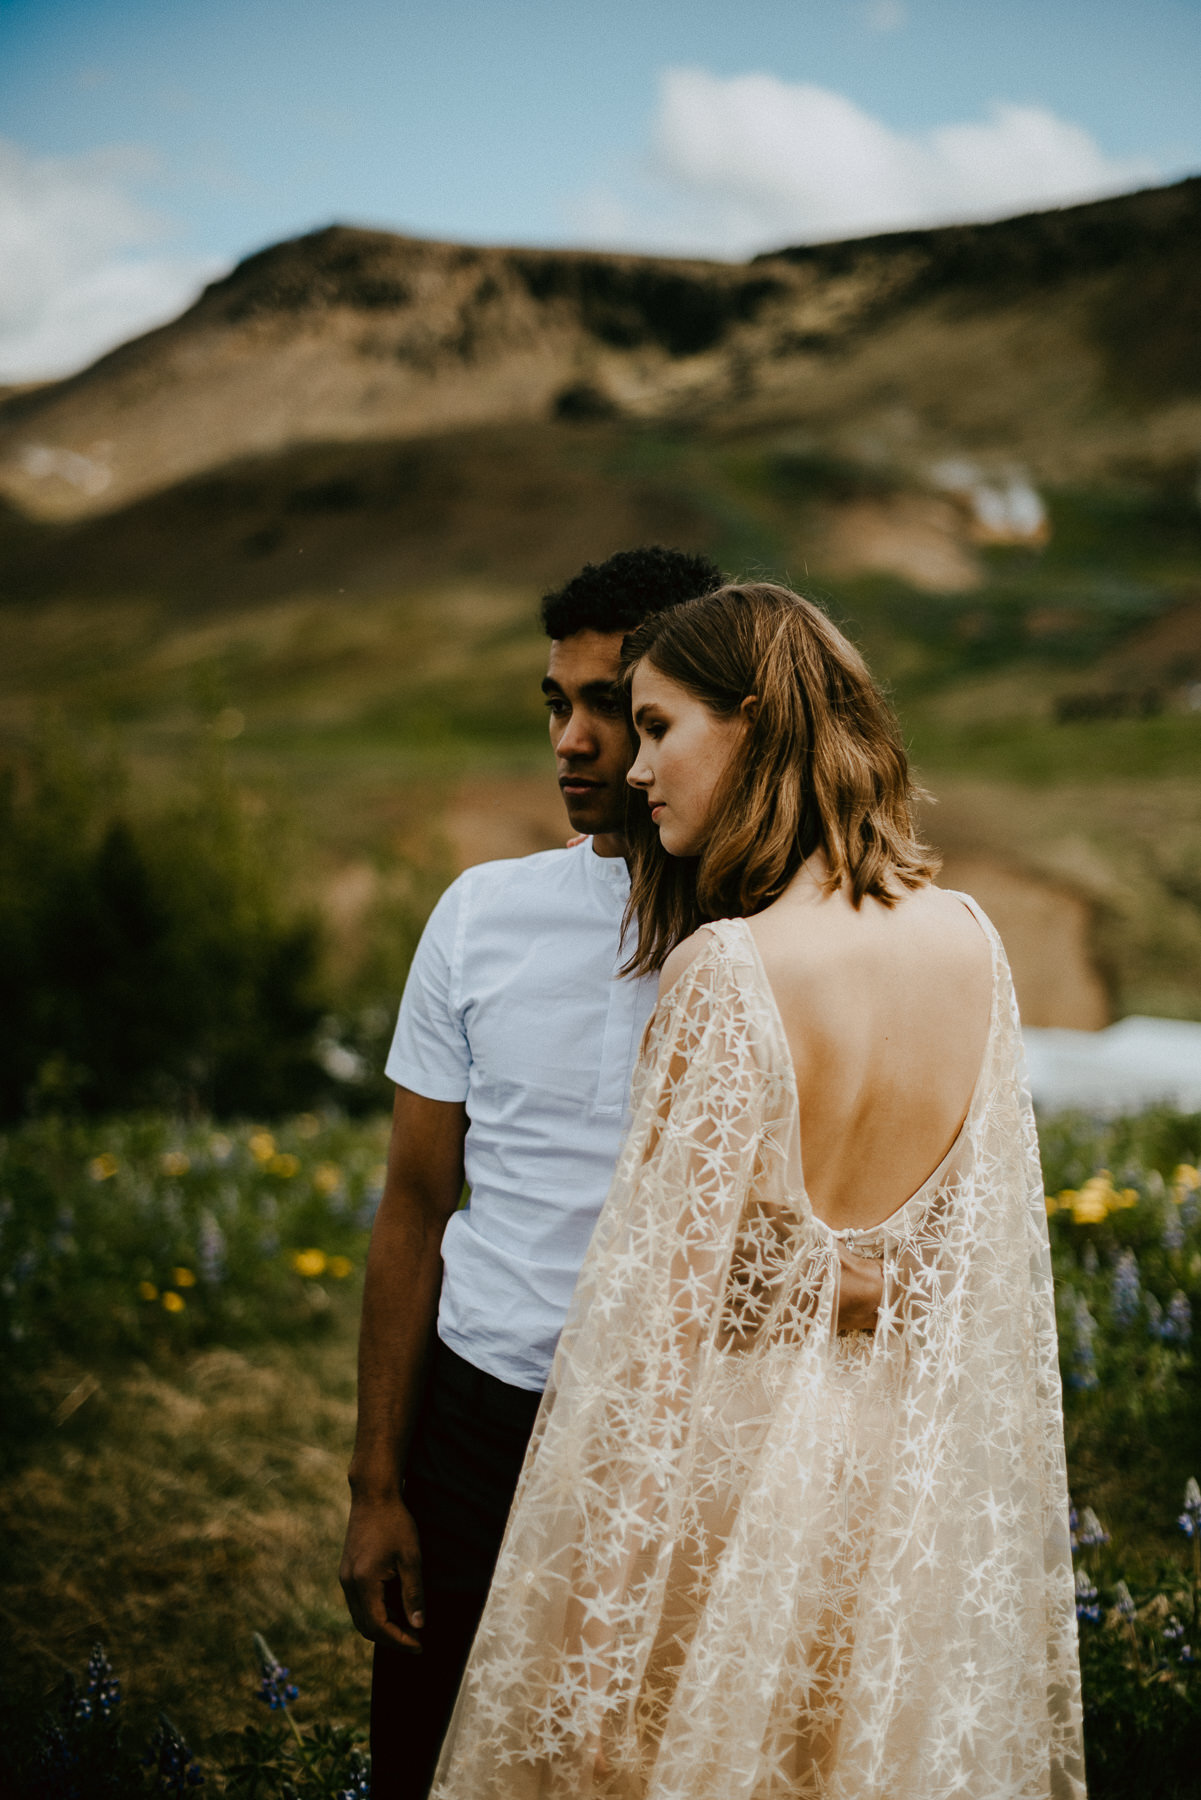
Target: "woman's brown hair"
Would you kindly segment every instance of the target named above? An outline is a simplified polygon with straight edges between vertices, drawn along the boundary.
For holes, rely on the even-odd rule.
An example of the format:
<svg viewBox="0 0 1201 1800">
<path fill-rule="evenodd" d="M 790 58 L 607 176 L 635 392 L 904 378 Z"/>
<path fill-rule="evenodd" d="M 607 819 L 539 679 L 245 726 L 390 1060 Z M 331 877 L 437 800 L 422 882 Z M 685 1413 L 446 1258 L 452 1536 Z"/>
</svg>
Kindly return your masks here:
<svg viewBox="0 0 1201 1800">
<path fill-rule="evenodd" d="M 897 721 L 859 653 L 816 605 L 780 585 L 734 583 L 650 617 L 623 642 L 622 676 L 627 705 L 633 670 L 644 659 L 722 717 L 733 717 L 752 696 L 751 723 L 720 788 L 704 848 L 696 858 L 673 858 L 663 851 L 642 794 L 632 796 L 629 828 L 631 889 L 625 922 L 637 921 L 638 945 L 624 972 L 640 974 L 659 970 L 673 948 L 709 919 L 756 914 L 780 896 L 802 862 L 818 848 L 825 852 L 829 893 L 846 884 L 855 908 L 869 894 L 887 905 L 933 878 L 938 860 L 915 836 L 911 806 L 915 794 Z"/>
</svg>

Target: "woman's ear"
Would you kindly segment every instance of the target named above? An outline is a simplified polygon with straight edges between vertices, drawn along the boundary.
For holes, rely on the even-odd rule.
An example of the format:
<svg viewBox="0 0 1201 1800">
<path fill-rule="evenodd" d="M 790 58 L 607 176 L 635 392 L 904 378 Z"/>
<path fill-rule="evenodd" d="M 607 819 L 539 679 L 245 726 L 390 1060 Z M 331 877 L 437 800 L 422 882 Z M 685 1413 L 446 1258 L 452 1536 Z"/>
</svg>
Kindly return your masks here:
<svg viewBox="0 0 1201 1800">
<path fill-rule="evenodd" d="M 741 704 L 739 710 L 745 726 L 749 728 L 756 722 L 759 712 L 759 701 L 757 696 L 751 695 L 745 698 Z"/>
</svg>

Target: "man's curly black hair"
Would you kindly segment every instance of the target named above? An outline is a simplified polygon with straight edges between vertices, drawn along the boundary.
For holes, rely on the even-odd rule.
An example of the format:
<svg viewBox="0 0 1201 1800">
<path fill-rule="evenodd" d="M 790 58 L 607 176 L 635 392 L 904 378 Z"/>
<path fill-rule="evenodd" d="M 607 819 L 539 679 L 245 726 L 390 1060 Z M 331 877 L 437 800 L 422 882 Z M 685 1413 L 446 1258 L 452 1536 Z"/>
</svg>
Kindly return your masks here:
<svg viewBox="0 0 1201 1800">
<path fill-rule="evenodd" d="M 560 589 L 545 596 L 541 604 L 541 619 L 548 637 L 561 640 L 586 629 L 604 633 L 632 630 L 651 614 L 717 589 L 725 578 L 708 556 L 655 546 L 618 552 L 598 565 L 588 564 Z"/>
</svg>

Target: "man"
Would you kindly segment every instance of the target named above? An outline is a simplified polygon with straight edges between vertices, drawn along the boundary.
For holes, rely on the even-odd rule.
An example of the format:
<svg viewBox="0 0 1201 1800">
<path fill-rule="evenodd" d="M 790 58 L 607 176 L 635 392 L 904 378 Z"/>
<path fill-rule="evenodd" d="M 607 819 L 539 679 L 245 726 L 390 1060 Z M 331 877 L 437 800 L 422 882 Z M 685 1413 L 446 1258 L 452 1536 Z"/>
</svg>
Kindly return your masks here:
<svg viewBox="0 0 1201 1800">
<path fill-rule="evenodd" d="M 541 617 L 551 642 L 545 689 L 559 780 L 571 825 L 587 839 L 573 848 L 475 867 L 455 881 L 432 913 L 410 971 L 387 1068 L 397 1087 L 388 1172 L 368 1258 L 360 1348 L 358 1432 L 350 1472 L 352 1507 L 340 1575 L 354 1623 L 376 1645 L 372 1697 L 373 1792 L 378 1800 L 420 1800 L 426 1793 L 491 1575 L 521 1462 L 573 1287 L 621 1145 L 633 1065 L 655 984 L 619 978 L 620 930 L 629 888 L 622 836 L 631 748 L 616 687 L 621 641 L 646 614 L 716 588 L 721 572 L 703 557 L 655 548 L 619 553 L 544 599 Z M 850 1274 L 841 1323 L 870 1323 L 879 1284 Z M 471 1205 L 458 1208 L 466 1177 Z"/>
<path fill-rule="evenodd" d="M 368 1260 L 360 1354 L 359 1426 L 351 1469 L 352 1509 L 341 1576 L 354 1622 L 376 1645 L 372 1719 L 373 1787 L 379 1800 L 424 1795 L 486 1591 L 526 1443 L 571 1292 L 621 1144 L 630 1074 L 655 984 L 617 979 L 628 874 L 622 854 L 630 744 L 615 684 L 622 637 L 650 612 L 719 586 L 721 573 L 705 558 L 652 548 L 620 554 L 583 572 L 542 604 L 551 646 L 545 688 L 561 791 L 581 846 L 470 869 L 452 885 L 430 918 L 407 983 L 387 1072 L 398 1083 L 388 1173 Z M 466 1172 L 472 1204 L 458 1211 Z"/>
</svg>

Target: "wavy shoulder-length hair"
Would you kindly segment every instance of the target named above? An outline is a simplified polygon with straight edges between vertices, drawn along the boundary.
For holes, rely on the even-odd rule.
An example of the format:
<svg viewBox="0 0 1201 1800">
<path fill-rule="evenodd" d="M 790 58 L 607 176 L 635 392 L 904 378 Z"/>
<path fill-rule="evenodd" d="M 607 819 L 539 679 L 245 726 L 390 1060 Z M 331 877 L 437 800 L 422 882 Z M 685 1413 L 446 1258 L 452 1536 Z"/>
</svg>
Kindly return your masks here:
<svg viewBox="0 0 1201 1800">
<path fill-rule="evenodd" d="M 638 945 L 624 972 L 641 974 L 659 970 L 673 948 L 709 919 L 756 914 L 780 896 L 802 862 L 819 848 L 825 853 L 827 892 L 846 887 L 856 909 L 868 895 L 888 905 L 934 878 L 939 862 L 915 834 L 911 807 L 916 794 L 897 720 L 857 650 L 815 604 L 778 584 L 731 584 L 650 617 L 623 641 L 622 681 L 627 708 L 634 669 L 645 660 L 724 719 L 733 717 L 752 696 L 749 726 L 719 787 L 703 850 L 694 858 L 673 858 L 662 849 L 642 794 L 632 795 L 629 816 L 631 889 L 625 924 L 637 923 Z"/>
</svg>

